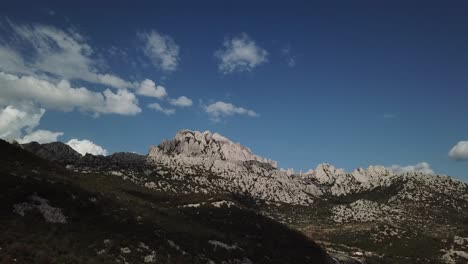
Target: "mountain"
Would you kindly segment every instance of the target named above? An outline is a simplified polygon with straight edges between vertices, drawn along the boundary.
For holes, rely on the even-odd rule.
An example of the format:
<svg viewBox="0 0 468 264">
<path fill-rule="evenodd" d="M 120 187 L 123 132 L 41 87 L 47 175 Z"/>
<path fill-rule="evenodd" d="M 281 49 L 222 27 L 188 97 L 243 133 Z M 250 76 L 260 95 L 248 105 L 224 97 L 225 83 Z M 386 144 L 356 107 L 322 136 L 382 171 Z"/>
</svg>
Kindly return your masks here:
<svg viewBox="0 0 468 264">
<path fill-rule="evenodd" d="M 247 254 L 242 242 L 250 245 L 256 240 L 245 220 L 261 224 L 268 221 L 287 228 L 288 232 L 299 232 L 316 242 L 328 252 L 317 259 L 331 263 L 466 263 L 468 257 L 468 185 L 451 177 L 418 173 L 398 173 L 380 166 L 371 166 L 366 169 L 360 168 L 348 173 L 329 164 L 321 164 L 303 174 L 278 169 L 276 162 L 256 155 L 249 149 L 216 133 L 184 130 L 177 133 L 175 137 L 150 148 L 148 155 L 144 156 L 131 153 L 119 153 L 108 156 L 76 155 L 61 143 L 42 144 L 33 143 L 20 146 L 31 153 L 47 160 L 61 169 L 60 176 L 70 181 L 69 173 L 73 179 L 98 179 L 106 190 L 99 193 L 116 192 L 128 185 L 139 189 L 136 199 L 143 200 L 152 208 L 161 206 L 177 212 L 183 211 L 191 221 L 202 221 L 207 228 L 218 221 L 231 223 L 230 229 L 215 232 L 229 232 L 230 244 L 213 242 L 216 248 L 235 248 L 236 243 L 246 254 L 232 258 L 242 262 L 242 256 L 255 263 L 322 263 L 308 261 L 321 255 L 317 253 L 310 255 L 303 252 L 296 256 L 300 261 L 280 261 L 263 239 L 260 245 L 262 256 Z M 280 242 L 286 237 L 272 237 L 271 243 L 280 243 L 274 248 L 289 258 L 292 248 Z M 118 188 L 107 186 L 110 180 L 119 182 Z M 254 214 L 255 218 L 239 218 L 239 214 Z M 122 198 L 136 193 L 117 194 L 119 203 Z M 267 232 L 262 226 L 261 236 L 266 236 Z M 218 215 L 218 220 L 210 219 L 212 214 Z M 93 187 L 97 183 L 86 183 Z M 224 241 L 218 237 L 216 241 Z"/>
<path fill-rule="evenodd" d="M 44 159 L 64 164 L 69 163 L 73 163 L 80 159 L 81 155 L 69 146 L 61 142 L 55 142 L 43 144 L 40 144 L 36 142 L 32 142 L 26 144 L 20 145 L 25 149 Z"/>
<path fill-rule="evenodd" d="M 277 162 L 275 161 L 258 156 L 252 153 L 250 149 L 244 146 L 239 143 L 235 143 L 217 133 L 212 134 L 210 131 L 201 132 L 197 131 L 183 130 L 178 132 L 172 140 L 166 140 L 156 147 L 150 147 L 149 156 L 155 158 L 169 156 L 174 156 L 178 159 L 185 160 L 198 160 L 203 159 L 203 163 L 207 164 L 207 165 L 219 160 L 232 162 L 255 161 L 268 164 L 275 168 L 277 167 Z"/>
<path fill-rule="evenodd" d="M 333 263 L 333 259 L 316 243 L 301 233 L 243 206 L 229 195 L 178 194 L 153 190 L 132 182 L 133 178 L 127 176 L 133 168 L 119 167 L 120 172 L 114 169 L 108 170 L 104 167 L 91 167 L 88 158 L 75 162 L 73 167 L 56 162 L 47 161 L 22 147 L 0 140 L 0 263 L 203 263 Z M 147 172 L 134 177 L 158 177 Z M 44 151 L 51 146 L 45 145 Z M 148 170 L 153 167 L 144 165 Z M 154 167 L 152 173 L 158 173 Z"/>
<path fill-rule="evenodd" d="M 75 166 L 84 167 L 89 167 L 95 169 L 99 168 L 104 169 L 137 169 L 141 170 L 145 165 L 146 156 L 128 152 L 118 152 L 108 156 L 101 156 L 103 155 L 95 156 L 90 154 L 82 155 L 66 144 L 61 142 L 57 142 L 42 144 L 42 145 L 36 142 L 26 143 L 21 145 L 22 148 L 46 160 L 58 163 L 59 164 L 71 167 Z"/>
<path fill-rule="evenodd" d="M 311 198 L 320 194 L 320 190 L 313 185 L 308 185 L 303 179 L 290 177 L 285 173 L 276 169 L 276 162 L 255 155 L 247 148 L 239 144 L 235 144 L 218 134 L 212 134 L 207 131 L 202 133 L 185 130 L 177 133 L 176 137 L 169 141 L 164 141 L 156 147 L 151 147 L 147 159 L 148 163 L 169 170 L 171 177 L 169 181 L 179 181 L 184 189 L 190 189 L 195 192 L 214 193 L 225 192 L 238 194 L 265 201 L 290 203 L 295 204 L 305 204 L 312 202 Z"/>
<path fill-rule="evenodd" d="M 223 155 L 223 153 L 237 153 L 242 147 L 222 138 L 229 143 L 220 148 L 215 137 L 208 132 L 181 131 L 173 139 L 151 148 L 148 157 L 148 163 L 165 168 L 170 176 L 158 178 L 158 182 L 145 183 L 149 188 L 159 189 L 169 185 L 174 192 L 232 193 L 253 199 L 248 205 L 265 215 L 298 229 L 313 238 L 322 241 L 329 251 L 341 253 L 363 255 L 372 263 L 407 263 L 409 258 L 413 263 L 441 262 L 439 263 L 466 261 L 468 256 L 465 252 L 468 248 L 468 185 L 451 177 L 414 172 L 399 174 L 381 166 L 371 166 L 366 169 L 359 168 L 350 173 L 327 164 L 321 164 L 304 174 L 296 174 L 290 171 L 278 170 L 268 159 L 258 158 L 249 151 L 249 155 Z"/>
</svg>

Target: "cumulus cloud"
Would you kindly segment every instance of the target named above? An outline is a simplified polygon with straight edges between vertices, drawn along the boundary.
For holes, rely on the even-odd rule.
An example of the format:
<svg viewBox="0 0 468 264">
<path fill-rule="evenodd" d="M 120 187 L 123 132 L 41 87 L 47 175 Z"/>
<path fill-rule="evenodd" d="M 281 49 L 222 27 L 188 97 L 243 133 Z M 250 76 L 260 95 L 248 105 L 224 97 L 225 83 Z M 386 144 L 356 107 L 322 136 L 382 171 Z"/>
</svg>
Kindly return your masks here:
<svg viewBox="0 0 468 264">
<path fill-rule="evenodd" d="M 171 37 L 167 35 L 162 34 L 156 31 L 152 31 L 148 32 L 142 32 L 137 35 L 144 44 L 143 51 L 145 55 L 149 58 L 154 66 L 165 71 L 173 71 L 177 69 L 178 64 L 180 60 L 179 55 L 179 47 Z"/>
<path fill-rule="evenodd" d="M 225 74 L 236 72 L 251 71 L 256 67 L 268 61 L 268 53 L 264 48 L 259 47 L 247 34 L 243 33 L 238 36 L 225 40 L 221 49 L 215 52 L 215 56 L 220 60 L 218 67 L 219 71 Z"/>
<path fill-rule="evenodd" d="M 152 80 L 146 79 L 140 84 L 140 85 L 138 89 L 137 90 L 137 94 L 146 96 L 153 97 L 160 99 L 164 98 L 167 94 L 166 89 L 162 86 L 156 86 L 156 85 Z"/>
<path fill-rule="evenodd" d="M 37 142 L 42 144 L 47 143 L 54 142 L 58 140 L 58 137 L 63 136 L 64 132 L 54 132 L 46 130 L 37 130 L 30 133 L 22 138 L 17 139 L 18 143 L 23 144 L 31 142 Z"/>
<path fill-rule="evenodd" d="M 171 115 L 175 114 L 175 109 L 170 109 L 164 108 L 158 103 L 151 103 L 153 104 L 149 104 L 148 107 L 159 112 L 161 112 L 165 114 L 166 115 Z"/>
<path fill-rule="evenodd" d="M 0 109 L 0 138 L 9 139 L 11 140 L 19 138 L 23 133 L 23 129 L 31 130 L 39 124 L 41 118 L 45 112 L 45 110 L 41 108 L 37 108 L 29 105 L 26 105 L 22 107 L 17 107 L 10 105 Z"/>
<path fill-rule="evenodd" d="M 449 152 L 449 157 L 455 160 L 457 160 L 462 161 L 460 160 L 468 161 L 468 141 L 459 141 Z"/>
<path fill-rule="evenodd" d="M 392 170 L 396 173 L 401 174 L 411 172 L 420 172 L 426 174 L 434 174 L 434 172 L 431 168 L 429 164 L 426 162 L 421 162 L 414 165 L 403 166 L 399 165 L 392 165 L 392 166 L 388 168 Z"/>
<path fill-rule="evenodd" d="M 120 90 L 115 93 L 107 89 L 103 93 L 104 97 L 103 101 L 104 105 L 96 107 L 95 109 L 91 109 L 98 113 L 114 113 L 124 115 L 134 115 L 141 112 L 141 108 L 138 105 L 138 100 L 134 94 L 125 90 Z"/>
<path fill-rule="evenodd" d="M 66 143 L 68 145 L 76 151 L 82 155 L 86 155 L 88 153 L 94 155 L 107 155 L 107 150 L 89 140 L 84 140 L 72 139 Z"/>
<path fill-rule="evenodd" d="M 39 130 L 33 131 L 34 128 L 39 125 L 40 120 L 44 114 L 45 110 L 29 104 L 25 104 L 22 106 L 18 107 L 10 105 L 0 109 L 0 138 L 8 140 L 15 140 L 22 144 L 34 141 L 41 143 L 46 143 L 56 141 L 58 137 L 63 135 L 63 132 L 54 132 L 46 130 Z"/>
<path fill-rule="evenodd" d="M 245 115 L 253 117 L 257 117 L 258 115 L 257 113 L 252 110 L 251 110 L 241 107 L 236 106 L 230 103 L 222 102 L 223 101 L 218 101 L 216 102 L 211 104 L 204 107 L 205 112 L 209 114 L 214 121 L 220 121 L 221 118 L 224 117 L 235 115 Z"/>
<path fill-rule="evenodd" d="M 142 111 L 138 106 L 138 100 L 134 94 L 125 90 L 119 90 L 115 93 L 107 89 L 103 93 L 90 91 L 84 87 L 73 88 L 69 82 L 64 79 L 56 84 L 46 80 L 42 80 L 35 77 L 27 76 L 20 77 L 15 75 L 0 72 L 0 85 L 3 89 L 0 89 L 0 105 L 13 104 L 21 104 L 25 102 L 35 103 L 46 109 L 52 109 L 66 111 L 70 111 L 74 109 L 91 112 L 98 114 L 105 113 L 113 113 L 125 115 L 134 115 Z"/>
<path fill-rule="evenodd" d="M 193 103 L 191 99 L 185 96 L 180 96 L 179 98 L 175 99 L 171 99 L 169 100 L 170 104 L 174 105 L 175 106 L 184 107 L 188 107 L 192 105 Z"/>
</svg>

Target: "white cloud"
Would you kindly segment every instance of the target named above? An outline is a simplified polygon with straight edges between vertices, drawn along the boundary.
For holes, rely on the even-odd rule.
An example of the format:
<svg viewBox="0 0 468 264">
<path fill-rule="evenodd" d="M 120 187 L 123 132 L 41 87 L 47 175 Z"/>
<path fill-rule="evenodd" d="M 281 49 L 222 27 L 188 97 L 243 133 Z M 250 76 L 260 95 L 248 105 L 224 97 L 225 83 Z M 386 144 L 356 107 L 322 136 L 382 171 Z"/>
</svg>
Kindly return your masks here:
<svg viewBox="0 0 468 264">
<path fill-rule="evenodd" d="M 0 85 L 3 89 L 0 89 L 0 105 L 4 105 L 27 102 L 36 103 L 47 109 L 53 109 L 65 111 L 70 111 L 76 108 L 82 111 L 92 112 L 97 114 L 104 113 L 113 113 L 125 115 L 134 115 L 142 111 L 138 106 L 138 101 L 135 95 L 125 90 L 117 90 L 116 93 L 106 89 L 103 93 L 90 91 L 84 87 L 77 88 L 73 88 L 68 81 L 63 80 L 56 84 L 48 81 L 29 76 L 19 77 L 15 75 L 0 72 Z"/>
<path fill-rule="evenodd" d="M 170 36 L 159 33 L 155 31 L 148 32 L 143 32 L 138 34 L 139 38 L 143 41 L 144 45 L 143 50 L 144 54 L 149 58 L 154 66 L 161 69 L 165 71 L 173 71 L 177 69 L 178 64 L 180 60 L 179 55 L 179 46 L 175 42 Z"/>
<path fill-rule="evenodd" d="M 161 99 L 167 96 L 166 88 L 160 86 L 156 86 L 153 81 L 146 79 L 141 82 L 131 82 L 113 74 L 102 72 L 101 69 L 106 68 L 105 62 L 100 55 L 95 53 L 85 37 L 73 29 L 63 30 L 55 27 L 37 24 L 20 25 L 7 21 L 0 26 L 0 34 L 6 36 L 0 40 L 0 137 L 8 139 L 16 139 L 22 142 L 33 140 L 44 142 L 54 140 L 62 133 L 43 130 L 33 131 L 46 110 L 72 111 L 76 110 L 91 113 L 95 115 L 108 114 L 134 115 L 141 112 L 136 95 L 149 96 Z M 76 80 L 99 84 L 119 89 L 115 92 L 108 89 L 98 91 L 89 89 L 85 87 L 72 85 L 71 81 Z M 163 67 L 175 66 L 168 60 L 164 59 Z M 171 109 L 165 109 L 165 113 L 170 113 Z M 170 40 L 165 42 L 170 45 Z"/>
<path fill-rule="evenodd" d="M 220 121 L 221 117 L 231 116 L 236 114 L 241 115 L 245 115 L 253 117 L 257 117 L 258 115 L 257 113 L 252 110 L 247 109 L 242 107 L 238 107 L 230 103 L 222 102 L 223 101 L 218 101 L 216 102 L 211 104 L 204 107 L 205 112 L 209 114 L 215 122 L 216 121 Z"/>
<path fill-rule="evenodd" d="M 23 129 L 31 130 L 38 125 L 41 118 L 45 112 L 45 110 L 41 108 L 37 108 L 30 105 L 26 105 L 22 107 L 17 107 L 9 105 L 4 108 L 0 108 L 0 138 L 9 139 L 15 139 L 20 138 L 23 132 Z"/>
<path fill-rule="evenodd" d="M 267 62 L 268 58 L 268 53 L 264 48 L 259 47 L 247 34 L 243 33 L 231 39 L 226 39 L 223 44 L 223 48 L 215 52 L 215 56 L 220 60 L 218 67 L 221 72 L 225 74 L 230 73 L 237 72 L 250 71 L 263 63 Z"/>
<path fill-rule="evenodd" d="M 104 105 L 96 108 L 95 113 L 113 113 L 125 115 L 134 115 L 141 112 L 141 108 L 138 105 L 138 100 L 134 94 L 125 90 L 120 90 L 115 93 L 107 89 L 103 92 L 104 96 Z"/>
<path fill-rule="evenodd" d="M 54 27 L 37 24 L 29 25 L 19 25 L 9 22 L 8 26 L 16 42 L 8 44 L 4 41 L 0 43 L 0 70 L 9 73 L 35 76 L 44 79 L 51 76 L 56 80 L 83 80 L 88 82 L 100 84 L 120 89 L 134 88 L 138 89 L 140 85 L 138 82 L 130 82 L 118 76 L 108 73 L 101 73 L 99 69 L 105 66 L 103 60 L 92 59 L 99 56 L 87 42 L 85 37 L 72 29 L 62 30 Z M 24 46 L 28 47 L 29 52 L 26 60 L 19 51 L 15 50 L 19 46 Z"/>
<path fill-rule="evenodd" d="M 463 160 L 468 161 L 468 141 L 460 141 L 451 149 L 449 153 L 449 157 L 455 160 Z"/>
<path fill-rule="evenodd" d="M 175 99 L 171 99 L 169 100 L 170 104 L 175 105 L 173 106 L 186 107 L 192 106 L 193 103 L 191 99 L 185 96 L 180 96 L 179 98 Z"/>
<path fill-rule="evenodd" d="M 431 168 L 429 164 L 426 162 L 420 162 L 420 163 L 413 165 L 404 166 L 398 165 L 392 165 L 392 166 L 388 168 L 394 171 L 394 172 L 399 174 L 411 172 L 420 172 L 426 174 L 434 174 L 434 172 Z"/>
<path fill-rule="evenodd" d="M 0 44 L 0 70 L 3 71 L 7 71 L 17 73 L 31 73 L 31 72 L 25 64 L 22 57 L 14 50 L 8 47 L 2 46 Z"/>
<path fill-rule="evenodd" d="M 171 115 L 175 114 L 175 109 L 170 109 L 164 108 L 158 103 L 151 103 L 153 104 L 149 104 L 148 107 L 154 110 L 164 113 L 166 115 Z"/>
<path fill-rule="evenodd" d="M 4 108 L 0 108 L 0 138 L 11 140 L 15 140 L 22 144 L 34 141 L 41 143 L 48 143 L 53 141 L 57 141 L 58 137 L 63 135 L 63 132 L 54 132 L 46 130 L 39 130 L 33 131 L 34 128 L 39 125 L 40 120 L 46 111 L 31 104 L 25 104 L 18 107 L 9 105 Z M 26 133 L 24 137 L 21 136 Z"/>
<path fill-rule="evenodd" d="M 47 143 L 54 142 L 58 140 L 58 137 L 63 136 L 64 132 L 54 132 L 46 130 L 37 130 L 30 133 L 22 138 L 17 139 L 18 143 L 22 144 L 32 142 L 37 142 L 43 144 L 43 143 Z"/>
<path fill-rule="evenodd" d="M 124 89 L 134 87 L 138 84 L 134 83 L 132 83 L 128 82 L 117 76 L 109 74 L 97 74 L 96 76 L 100 83 L 113 87 L 121 89 Z"/>
<path fill-rule="evenodd" d="M 140 84 L 140 85 L 138 89 L 137 90 L 137 94 L 146 96 L 153 97 L 160 99 L 164 98 L 167 94 L 166 89 L 162 86 L 156 86 L 156 85 L 152 80 L 146 79 Z"/>
<path fill-rule="evenodd" d="M 16 40 L 23 45 L 28 46 L 31 53 L 28 57 L 30 59 L 26 70 L 31 71 L 42 72 L 55 75 L 56 77 L 70 79 L 80 79 L 92 81 L 96 81 L 96 64 L 90 57 L 93 53 L 92 49 L 86 42 L 83 36 L 73 30 L 65 31 L 54 27 L 36 24 L 32 25 L 18 25 L 10 22 L 9 26 Z M 11 69 L 3 69 L 8 71 L 17 72 Z"/>
<path fill-rule="evenodd" d="M 68 145 L 76 151 L 82 155 L 84 155 L 87 153 L 94 155 L 107 155 L 107 150 L 89 140 L 84 140 L 72 139 L 66 143 Z"/>
<path fill-rule="evenodd" d="M 27 25 L 19 25 L 8 21 L 1 30 L 10 30 L 9 39 L 0 40 L 0 87 L 0 106 L 11 105 L 25 101 L 37 103 L 46 109 L 69 111 L 76 109 L 97 114 L 104 113 L 114 113 L 126 115 L 133 115 L 141 112 L 135 95 L 148 96 L 161 99 L 167 96 L 166 88 L 156 85 L 152 80 L 146 79 L 140 83 L 128 81 L 116 75 L 100 72 L 99 68 L 103 66 L 102 60 L 94 60 L 100 55 L 95 53 L 84 37 L 73 29 L 63 30 L 54 27 L 37 24 Z M 119 89 L 116 93 L 107 90 L 100 92 L 91 91 L 85 87 L 73 88 L 68 80 L 81 80 L 104 85 Z M 155 35 L 151 33 L 147 35 L 150 42 L 154 44 Z M 20 52 L 22 46 L 28 47 L 28 53 Z M 135 89 L 133 93 L 126 89 Z M 170 41 L 168 39 L 165 43 L 169 45 Z M 168 64 L 167 58 L 164 65 Z"/>
</svg>

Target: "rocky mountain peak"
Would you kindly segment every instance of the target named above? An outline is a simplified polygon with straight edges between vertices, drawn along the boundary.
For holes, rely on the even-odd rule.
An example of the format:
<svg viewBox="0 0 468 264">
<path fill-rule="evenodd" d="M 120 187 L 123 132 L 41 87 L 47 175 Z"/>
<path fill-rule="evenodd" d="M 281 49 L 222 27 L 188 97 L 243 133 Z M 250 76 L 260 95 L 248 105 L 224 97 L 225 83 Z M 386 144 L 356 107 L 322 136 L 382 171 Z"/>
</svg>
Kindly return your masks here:
<svg viewBox="0 0 468 264">
<path fill-rule="evenodd" d="M 66 144 L 61 142 L 53 142 L 44 144 L 40 144 L 36 142 L 29 143 L 20 145 L 28 151 L 33 153 L 42 158 L 52 161 L 56 161 L 62 163 L 73 163 L 80 159 L 83 156 L 77 152 L 72 148 Z"/>
<path fill-rule="evenodd" d="M 386 177 L 384 176 L 394 175 L 394 172 L 388 169 L 383 166 L 370 166 L 366 169 L 362 168 L 355 169 L 351 174 L 354 178 L 357 181 L 361 183 L 366 183 L 371 181 L 375 181 L 377 178 Z"/>
<path fill-rule="evenodd" d="M 212 133 L 208 131 L 203 132 L 187 130 L 180 130 L 172 140 L 165 140 L 156 147 L 151 146 L 148 157 L 155 157 L 163 155 L 170 156 L 178 156 L 182 158 L 203 158 L 208 161 L 221 160 L 234 162 L 243 161 L 256 161 L 269 164 L 276 168 L 277 164 L 276 162 L 259 156 L 252 153 L 250 149 L 238 143 L 233 142 L 227 138 L 217 133 Z"/>
<path fill-rule="evenodd" d="M 338 169 L 331 165 L 326 163 L 322 163 L 318 165 L 317 166 L 315 170 L 309 170 L 305 175 L 305 177 L 311 178 L 315 178 L 319 183 L 324 184 L 331 184 L 335 182 L 337 177 L 338 178 L 346 175 L 346 172 L 342 169 Z"/>
</svg>

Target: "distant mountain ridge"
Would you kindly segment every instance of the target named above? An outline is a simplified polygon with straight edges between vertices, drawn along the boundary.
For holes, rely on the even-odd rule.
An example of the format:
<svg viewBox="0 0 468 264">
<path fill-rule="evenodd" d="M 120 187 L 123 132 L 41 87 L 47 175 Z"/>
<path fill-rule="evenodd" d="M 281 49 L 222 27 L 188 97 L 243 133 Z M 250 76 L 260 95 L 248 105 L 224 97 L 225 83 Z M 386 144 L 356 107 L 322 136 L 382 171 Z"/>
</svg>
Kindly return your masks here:
<svg viewBox="0 0 468 264">
<path fill-rule="evenodd" d="M 366 169 L 360 168 L 348 173 L 329 164 L 319 164 L 315 169 L 299 174 L 281 169 L 277 169 L 277 162 L 254 154 L 250 149 L 239 143 L 235 143 L 217 133 L 184 130 L 180 130 L 172 140 L 164 140 L 157 146 L 151 146 L 147 156 L 126 152 L 121 152 L 106 156 L 96 156 L 89 154 L 83 156 L 64 143 L 58 142 L 40 144 L 35 142 L 22 144 L 23 148 L 45 159 L 67 165 L 115 168 L 137 168 L 142 169 L 148 166 L 163 165 L 177 170 L 184 174 L 192 175 L 194 167 L 207 171 L 231 180 L 236 186 L 226 185 L 245 192 L 254 191 L 253 196 L 278 202 L 295 203 L 304 204 L 312 201 L 314 197 L 326 195 L 339 196 L 360 192 L 369 191 L 376 188 L 389 187 L 395 182 L 410 178 L 424 179 L 428 182 L 444 182 L 448 180 L 462 189 L 467 184 L 446 176 L 428 175 L 418 172 L 412 172 L 400 174 L 382 166 L 370 166 Z M 284 194 L 278 196 L 273 192 L 281 192 L 285 190 Z M 271 188 L 259 185 L 262 181 Z M 255 183 L 258 188 L 253 187 L 253 179 Z M 181 165 L 185 170 L 180 171 Z M 221 181 L 219 185 L 225 185 Z"/>
<path fill-rule="evenodd" d="M 67 144 L 60 142 L 56 142 L 41 144 L 34 142 L 25 144 L 21 144 L 21 147 L 30 152 L 44 159 L 64 165 L 75 166 L 103 167 L 110 168 L 140 168 L 144 167 L 146 162 L 146 156 L 141 155 L 129 152 L 117 152 L 107 156 L 87 154 L 83 156 Z"/>
<path fill-rule="evenodd" d="M 65 165 L 73 165 L 73 170 L 86 172 L 93 171 L 119 177 L 154 191 L 174 195 L 208 195 L 214 197 L 225 194 L 234 198 L 226 204 L 248 208 L 299 229 L 315 239 L 327 241 L 326 247 L 333 252 L 350 252 L 357 250 L 369 258 L 384 259 L 388 256 L 389 262 L 376 263 L 405 263 L 409 259 L 414 263 L 464 263 L 468 256 L 461 253 L 468 250 L 468 184 L 450 177 L 416 172 L 398 173 L 381 166 L 370 166 L 366 169 L 360 168 L 348 173 L 329 164 L 320 164 L 314 169 L 300 174 L 276 168 L 278 163 L 254 154 L 251 150 L 216 133 L 184 130 L 178 132 L 175 137 L 150 148 L 148 155 L 144 156 L 131 153 L 118 153 L 108 156 L 79 156 L 62 143 L 39 144 L 35 143 L 27 144 L 22 147 L 46 159 Z M 198 208 L 211 204 L 205 201 L 181 206 Z M 419 253 L 405 251 L 406 246 L 416 248 Z"/>
</svg>

